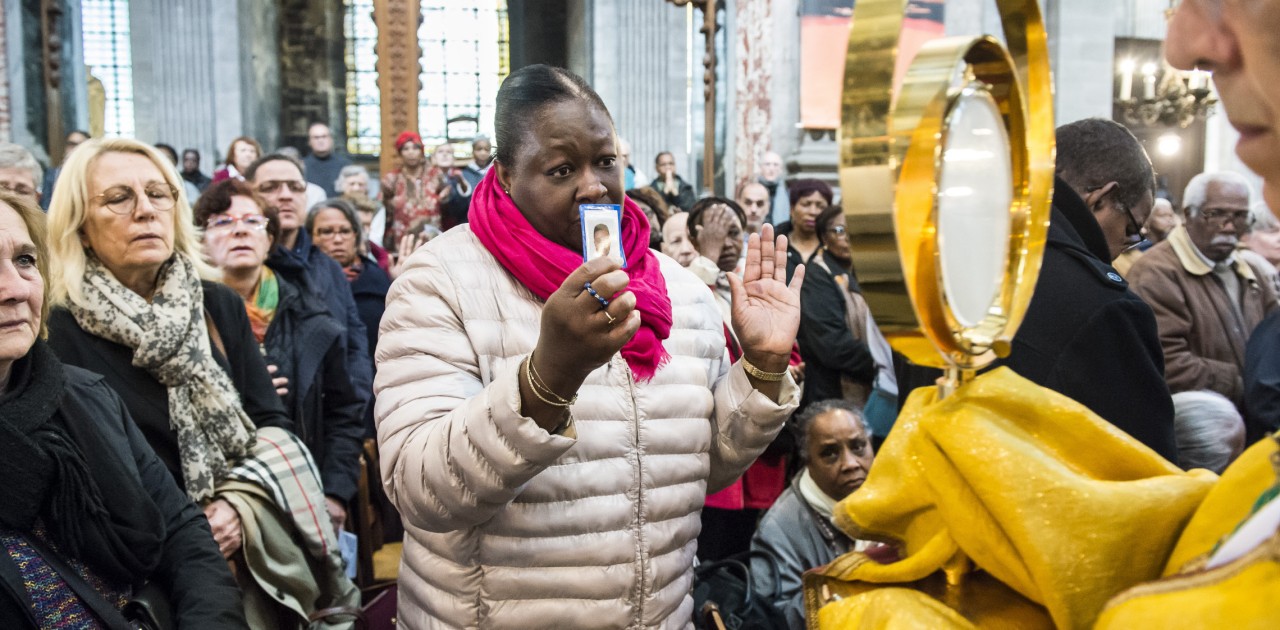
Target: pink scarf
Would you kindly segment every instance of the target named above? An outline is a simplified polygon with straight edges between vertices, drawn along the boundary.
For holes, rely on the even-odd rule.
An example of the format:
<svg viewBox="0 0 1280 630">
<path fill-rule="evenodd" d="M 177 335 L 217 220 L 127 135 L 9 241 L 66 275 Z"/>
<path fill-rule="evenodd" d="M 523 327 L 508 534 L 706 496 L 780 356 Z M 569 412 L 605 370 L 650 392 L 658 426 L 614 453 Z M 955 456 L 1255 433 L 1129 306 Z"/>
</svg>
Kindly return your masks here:
<svg viewBox="0 0 1280 630">
<path fill-rule="evenodd" d="M 560 287 L 568 276 L 582 264 L 582 254 L 553 243 L 536 231 L 497 182 L 495 168 L 490 170 L 474 190 L 469 213 L 470 226 L 482 244 L 510 274 L 536 295 L 545 300 Z M 672 323 L 672 308 L 658 259 L 648 248 L 649 226 L 647 218 L 635 203 L 626 198 L 622 221 L 622 238 L 628 264 L 626 271 L 630 277 L 628 288 L 635 296 L 642 323 L 637 333 L 620 351 L 638 380 L 649 381 L 670 357 L 661 342 L 669 336 Z"/>
</svg>

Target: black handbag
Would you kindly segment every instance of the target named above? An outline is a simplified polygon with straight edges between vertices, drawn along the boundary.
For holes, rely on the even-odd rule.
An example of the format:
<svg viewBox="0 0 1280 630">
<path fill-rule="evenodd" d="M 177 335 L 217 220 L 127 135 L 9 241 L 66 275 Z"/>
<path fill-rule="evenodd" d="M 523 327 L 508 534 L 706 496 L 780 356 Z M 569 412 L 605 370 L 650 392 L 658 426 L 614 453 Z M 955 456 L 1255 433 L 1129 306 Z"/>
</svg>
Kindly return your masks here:
<svg viewBox="0 0 1280 630">
<path fill-rule="evenodd" d="M 722 560 L 701 564 L 695 568 L 692 596 L 695 604 L 695 627 L 702 630 L 772 630 L 787 627 L 787 621 L 774 605 L 781 603 L 778 561 L 769 553 L 758 551 L 747 551 Z M 750 567 L 753 559 L 761 561 L 771 574 L 772 591 L 759 592 L 752 583 Z"/>
<path fill-rule="evenodd" d="M 173 630 L 177 627 L 174 620 L 168 594 L 165 590 L 153 582 L 146 582 L 124 606 L 121 611 L 126 620 L 139 630 Z"/>
</svg>

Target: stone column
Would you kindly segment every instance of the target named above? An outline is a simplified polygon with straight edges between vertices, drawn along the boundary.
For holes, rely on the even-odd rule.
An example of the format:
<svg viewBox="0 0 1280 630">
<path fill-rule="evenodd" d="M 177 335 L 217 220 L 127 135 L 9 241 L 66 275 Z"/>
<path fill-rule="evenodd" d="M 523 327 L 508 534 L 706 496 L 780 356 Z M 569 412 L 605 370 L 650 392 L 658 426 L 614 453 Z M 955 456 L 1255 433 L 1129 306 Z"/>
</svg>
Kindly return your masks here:
<svg viewBox="0 0 1280 630">
<path fill-rule="evenodd" d="M 733 179 L 725 192 L 731 197 L 740 185 L 753 178 L 757 170 L 757 163 L 765 152 L 777 150 L 775 146 L 774 112 L 775 102 L 794 101 L 798 104 L 798 90 L 781 91 L 773 83 L 777 56 L 782 48 L 795 48 L 787 45 L 791 40 L 778 40 L 776 10 L 784 10 L 789 3 L 772 0 L 760 0 L 753 2 L 739 2 L 735 4 L 735 27 L 731 32 L 730 45 L 726 47 L 731 55 L 729 69 L 733 81 L 736 106 L 727 111 L 727 121 L 733 137 Z"/>
<path fill-rule="evenodd" d="M 207 174 L 218 164 L 231 140 L 243 134 L 257 138 L 268 152 L 279 143 L 280 77 L 277 43 L 279 35 L 275 3 L 249 0 L 131 0 L 130 11 L 136 135 L 139 140 L 170 143 L 180 151 L 188 147 L 200 149 L 203 159 L 201 167 Z"/>
<path fill-rule="evenodd" d="M 697 185 L 697 162 L 702 147 L 694 143 L 694 122 L 701 128 L 702 75 L 701 54 L 703 39 L 697 31 L 702 16 L 694 9 L 692 32 L 687 10 L 661 0 L 596 0 L 589 15 L 590 65 L 587 79 L 602 97 L 613 116 L 619 133 L 632 143 L 632 159 L 637 168 L 650 177 L 654 175 L 654 158 L 660 151 L 672 151 L 676 156 L 678 172 L 689 183 Z M 688 39 L 690 31 L 693 35 L 692 46 Z"/>
<path fill-rule="evenodd" d="M 1057 126 L 1090 117 L 1110 118 L 1112 113 L 1115 27 L 1115 4 L 1110 0 L 1044 0 L 1042 4 L 1045 12 L 1051 61 L 1055 86 L 1055 116 Z"/>
</svg>

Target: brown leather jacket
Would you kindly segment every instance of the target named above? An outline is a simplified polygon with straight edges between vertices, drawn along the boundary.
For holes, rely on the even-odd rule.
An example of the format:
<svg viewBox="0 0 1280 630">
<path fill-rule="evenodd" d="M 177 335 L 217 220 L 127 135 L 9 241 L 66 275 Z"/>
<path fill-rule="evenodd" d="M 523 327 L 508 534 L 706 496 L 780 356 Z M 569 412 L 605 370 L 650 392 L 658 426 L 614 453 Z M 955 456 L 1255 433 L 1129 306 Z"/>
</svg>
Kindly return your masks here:
<svg viewBox="0 0 1280 630">
<path fill-rule="evenodd" d="M 1149 304 L 1155 312 L 1165 359 L 1165 375 L 1171 392 L 1209 389 L 1221 393 L 1240 406 L 1243 394 L 1242 373 L 1246 343 L 1251 332 L 1277 304 L 1275 289 L 1267 282 L 1258 282 L 1265 276 L 1242 257 L 1237 256 L 1234 269 L 1241 282 L 1239 315 L 1230 305 L 1227 291 L 1196 250 L 1185 228 L 1180 226 L 1172 232 L 1167 240 L 1151 248 L 1132 267 L 1127 277 L 1133 290 Z"/>
</svg>

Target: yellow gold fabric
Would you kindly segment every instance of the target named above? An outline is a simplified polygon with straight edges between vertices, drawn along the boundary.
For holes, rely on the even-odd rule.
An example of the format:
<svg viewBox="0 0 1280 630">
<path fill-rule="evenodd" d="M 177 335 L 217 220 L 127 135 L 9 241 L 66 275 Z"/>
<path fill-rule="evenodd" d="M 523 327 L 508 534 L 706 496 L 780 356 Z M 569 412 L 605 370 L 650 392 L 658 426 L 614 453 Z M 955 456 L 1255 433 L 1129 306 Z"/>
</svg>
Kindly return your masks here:
<svg viewBox="0 0 1280 630">
<path fill-rule="evenodd" d="M 914 590 L 899 588 L 882 588 L 847 599 L 841 600 L 822 609 L 819 614 L 819 623 L 821 628 L 840 628 L 844 630 L 915 630 L 920 629 L 943 630 L 970 630 L 976 627 L 963 617 L 932 597 Z"/>
<path fill-rule="evenodd" d="M 1160 628 L 1166 630 L 1180 629 L 1227 628 L 1231 630 L 1272 630 L 1280 627 L 1280 607 L 1276 604 L 1280 593 L 1280 534 L 1276 534 L 1241 558 L 1218 568 L 1176 576 L 1137 586 L 1116 597 L 1106 608 L 1097 623 L 1096 630 L 1125 630 L 1131 628 Z"/>
<path fill-rule="evenodd" d="M 855 537 L 900 543 L 904 559 L 889 566 L 841 558 L 821 573 L 831 578 L 888 584 L 915 581 L 942 570 L 955 581 L 969 558 L 975 565 L 1030 600 L 1044 606 L 1058 628 L 1090 628 L 1108 599 L 1126 588 L 1159 577 L 1180 533 L 1217 478 L 1207 470 L 1184 472 L 1071 399 L 1027 381 L 1004 367 L 980 376 L 939 402 L 934 387 L 914 391 L 879 454 L 864 486 L 837 506 L 835 520 Z"/>
<path fill-rule="evenodd" d="M 921 606 L 932 609 L 944 606 L 954 614 L 948 619 L 963 619 L 964 623 L 954 627 L 976 626 L 985 630 L 1054 630 L 1054 626 L 1045 608 L 1030 601 L 986 573 L 979 571 L 969 573 L 961 580 L 951 584 L 944 571 L 938 571 L 921 580 L 897 584 L 893 587 L 867 582 L 842 582 L 811 572 L 805 575 L 806 598 L 807 624 L 810 629 L 860 627 L 819 623 L 828 616 L 828 609 L 840 610 L 838 619 L 855 619 L 864 627 L 903 627 L 896 624 L 919 628 L 953 627 L 950 623 L 923 623 L 920 616 L 931 619 L 936 612 L 915 610 Z M 837 601 L 820 609 L 816 594 L 832 594 Z M 863 618 L 861 611 L 875 611 L 875 616 Z M 881 607 L 887 600 L 895 602 L 889 608 Z M 879 595 L 885 591 L 897 593 L 889 596 Z M 906 596 L 902 592 L 912 592 L 914 596 Z"/>
<path fill-rule="evenodd" d="M 1223 474 L 1221 479 L 1207 495 L 1184 530 L 1166 564 L 1164 575 L 1168 576 L 1202 566 L 1215 546 L 1247 518 L 1254 504 L 1262 493 L 1278 481 L 1270 459 L 1277 449 L 1276 441 L 1266 438 L 1246 450 Z"/>
</svg>

